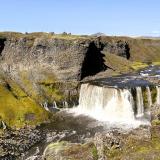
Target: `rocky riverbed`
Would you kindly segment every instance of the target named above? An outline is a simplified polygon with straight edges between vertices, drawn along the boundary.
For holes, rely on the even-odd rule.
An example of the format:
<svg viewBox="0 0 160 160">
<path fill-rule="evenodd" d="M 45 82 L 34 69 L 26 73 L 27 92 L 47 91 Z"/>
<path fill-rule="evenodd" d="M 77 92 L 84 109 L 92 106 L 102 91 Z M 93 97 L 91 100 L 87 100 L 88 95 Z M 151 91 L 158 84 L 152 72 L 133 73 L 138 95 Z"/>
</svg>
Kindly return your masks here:
<svg viewBox="0 0 160 160">
<path fill-rule="evenodd" d="M 98 157 L 105 160 L 105 157 L 108 156 L 109 152 L 113 150 L 120 151 L 124 148 L 126 139 L 147 140 L 147 141 L 151 139 L 150 127 L 143 126 L 138 129 L 130 130 L 123 130 L 119 128 L 108 127 L 108 126 L 93 119 L 89 118 L 85 116 L 77 116 L 75 117 L 71 114 L 69 114 L 64 111 L 54 114 L 50 123 L 44 124 L 35 128 L 30 127 L 26 127 L 22 129 L 18 130 L 6 130 L 1 135 L 0 139 L 1 155 L 0 159 L 5 160 L 11 160 L 18 159 L 22 160 L 26 159 L 31 160 L 49 159 L 53 159 L 58 160 L 60 156 L 62 160 L 63 159 L 73 158 L 80 159 L 88 160 L 91 159 L 95 160 L 96 157 Z M 107 151 L 106 155 L 103 151 Z M 84 152 L 85 154 L 80 153 Z"/>
</svg>

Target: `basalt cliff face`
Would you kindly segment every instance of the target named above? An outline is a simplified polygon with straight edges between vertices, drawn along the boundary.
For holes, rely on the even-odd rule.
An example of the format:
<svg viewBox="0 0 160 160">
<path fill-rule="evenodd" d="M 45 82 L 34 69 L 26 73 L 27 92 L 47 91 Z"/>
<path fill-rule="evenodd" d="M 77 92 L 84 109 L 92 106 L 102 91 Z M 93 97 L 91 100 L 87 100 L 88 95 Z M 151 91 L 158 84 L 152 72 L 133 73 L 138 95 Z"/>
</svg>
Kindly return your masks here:
<svg viewBox="0 0 160 160">
<path fill-rule="evenodd" d="M 160 59 L 160 40 L 148 40 L 134 39 L 122 37 L 97 37 L 83 36 L 61 35 L 54 35 L 46 33 L 34 33 L 30 34 L 12 33 L 0 33 L 0 62 L 1 84 L 2 90 L 5 90 L 16 102 L 21 106 L 25 102 L 21 102 L 26 98 L 29 98 L 32 102 L 43 110 L 44 104 L 47 103 L 48 107 L 52 106 L 56 102 L 59 107 L 64 107 L 67 101 L 69 106 L 73 106 L 78 102 L 79 82 L 87 78 L 89 79 L 93 77 L 96 78 L 100 75 L 108 76 L 134 70 L 133 61 L 153 62 L 154 61 Z M 16 118 L 33 120 L 34 119 L 39 121 L 39 118 L 34 117 L 35 112 L 31 109 L 28 113 L 27 109 L 21 116 Z M 4 114 L 0 115 L 7 123 L 13 123 L 4 116 L 9 113 L 6 110 Z M 31 106 L 34 104 L 26 103 L 26 106 Z M 2 103 L 9 103 L 10 99 Z M 11 117 L 15 117 L 15 115 L 11 115 Z M 141 53 L 146 56 L 141 56 Z M 4 98 L 8 99 L 10 98 L 6 97 Z M 4 96 L 2 92 L 2 97 Z"/>
<path fill-rule="evenodd" d="M 67 90 L 67 94 L 71 95 L 75 94 L 76 90 L 77 82 L 78 82 L 86 77 L 95 75 L 100 72 L 107 70 L 108 67 L 105 63 L 105 55 L 101 52 L 105 51 L 113 53 L 113 54 L 127 58 L 129 57 L 128 46 L 126 42 L 121 41 L 109 43 L 102 43 L 101 40 L 102 39 L 90 37 L 71 37 L 73 36 L 65 37 L 49 37 L 41 36 L 39 37 L 27 35 L 18 35 L 17 37 L 11 36 L 6 37 L 1 39 L 1 61 L 0 59 L 1 72 L 5 75 L 9 76 L 13 80 L 20 85 L 21 88 L 29 95 L 33 96 L 37 101 L 41 101 L 41 97 L 44 101 L 43 97 L 53 97 L 45 93 L 44 88 L 54 90 L 54 87 L 59 87 L 63 94 Z M 58 99 L 61 99 L 59 93 L 55 91 L 55 96 L 52 100 L 58 101 Z M 63 96 L 64 100 L 66 99 L 66 96 Z M 70 89 L 68 91 L 65 86 Z M 60 86 L 65 85 L 62 87 Z"/>
<path fill-rule="evenodd" d="M 43 72 L 48 73 L 55 76 L 59 80 L 81 80 L 85 77 L 97 74 L 98 73 L 107 69 L 107 65 L 105 63 L 103 51 L 111 53 L 129 59 L 130 56 L 128 44 L 124 41 L 120 41 L 109 43 L 108 42 L 102 43 L 101 40 L 102 39 L 89 37 L 85 38 L 70 38 L 72 37 L 64 38 L 54 38 L 38 37 L 33 39 L 29 39 L 26 35 L 26 37 L 20 37 L 15 39 L 11 37 L 12 38 L 1 39 L 0 43 L 1 45 L 0 52 L 1 50 L 1 67 L 4 72 L 14 75 L 16 72 L 20 72 L 26 70 L 37 70 L 37 72 Z"/>
</svg>

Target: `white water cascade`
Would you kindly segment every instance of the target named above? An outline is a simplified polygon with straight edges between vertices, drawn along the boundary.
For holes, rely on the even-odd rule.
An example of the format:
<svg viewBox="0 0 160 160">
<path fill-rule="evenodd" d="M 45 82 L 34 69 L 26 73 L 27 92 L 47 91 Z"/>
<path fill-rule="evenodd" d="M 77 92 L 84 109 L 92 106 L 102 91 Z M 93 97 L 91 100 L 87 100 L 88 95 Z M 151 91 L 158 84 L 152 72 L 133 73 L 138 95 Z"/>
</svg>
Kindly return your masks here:
<svg viewBox="0 0 160 160">
<path fill-rule="evenodd" d="M 143 98 L 142 91 L 141 87 L 136 87 L 136 101 L 137 105 L 136 103 L 137 107 L 137 115 L 135 116 L 139 117 L 142 117 L 144 115 L 144 111 Z"/>
<path fill-rule="evenodd" d="M 132 94 L 131 89 L 121 89 L 105 87 L 88 84 L 82 84 L 80 89 L 79 106 L 72 109 L 72 113 L 73 112 L 77 115 L 81 114 L 89 116 L 99 121 L 107 122 L 111 124 L 123 124 L 127 125 L 131 127 L 136 127 L 142 124 L 146 124 L 148 125 L 150 124 L 149 120 L 144 118 L 144 112 L 145 114 L 144 108 L 142 91 L 141 87 L 136 87 L 136 103 L 135 101 Z M 151 93 L 149 88 L 148 86 L 148 90 L 146 87 L 148 99 L 148 104 L 151 105 L 152 103 L 151 97 Z"/>
<path fill-rule="evenodd" d="M 156 102 L 159 106 L 160 104 L 160 87 L 158 86 L 156 86 L 157 94 Z"/>
<path fill-rule="evenodd" d="M 147 91 L 148 103 L 148 104 L 149 109 L 152 105 L 153 104 L 152 99 L 151 92 L 149 86 L 146 87 Z"/>
</svg>

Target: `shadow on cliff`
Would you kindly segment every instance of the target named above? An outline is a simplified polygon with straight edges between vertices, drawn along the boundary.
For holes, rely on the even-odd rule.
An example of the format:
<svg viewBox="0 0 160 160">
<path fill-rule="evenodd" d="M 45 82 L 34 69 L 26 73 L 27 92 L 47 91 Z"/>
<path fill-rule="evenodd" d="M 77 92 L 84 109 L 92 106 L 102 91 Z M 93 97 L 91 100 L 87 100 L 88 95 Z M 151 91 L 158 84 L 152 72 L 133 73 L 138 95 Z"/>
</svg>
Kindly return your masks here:
<svg viewBox="0 0 160 160">
<path fill-rule="evenodd" d="M 130 49 L 128 44 L 127 43 L 125 47 L 126 57 L 128 59 L 130 59 Z"/>
<path fill-rule="evenodd" d="M 92 76 L 100 72 L 101 71 L 103 71 L 107 69 L 107 65 L 106 67 L 105 63 L 103 56 L 104 58 L 104 54 L 101 53 L 102 49 L 103 51 L 103 46 L 102 44 L 100 48 L 99 48 L 96 46 L 94 42 L 91 42 L 88 48 L 86 55 L 84 59 L 84 61 L 82 65 L 81 72 L 80 80 L 81 80 L 86 77 L 88 76 Z"/>
<path fill-rule="evenodd" d="M 6 39 L 2 38 L 2 40 L 0 37 L 0 57 L 1 55 L 1 54 L 4 48 Z"/>
</svg>

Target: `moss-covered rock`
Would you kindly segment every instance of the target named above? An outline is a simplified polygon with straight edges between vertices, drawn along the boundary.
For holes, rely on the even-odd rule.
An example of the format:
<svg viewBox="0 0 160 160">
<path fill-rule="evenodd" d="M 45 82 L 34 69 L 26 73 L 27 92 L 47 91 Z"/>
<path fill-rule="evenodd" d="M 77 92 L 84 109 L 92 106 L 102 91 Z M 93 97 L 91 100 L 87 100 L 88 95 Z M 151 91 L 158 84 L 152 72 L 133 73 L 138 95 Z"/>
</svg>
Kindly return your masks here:
<svg viewBox="0 0 160 160">
<path fill-rule="evenodd" d="M 0 87 L 0 116 L 3 121 L 10 127 L 22 127 L 25 125 L 36 125 L 43 122 L 48 120 L 48 118 L 49 114 L 38 104 L 23 91 L 14 81 L 7 79 L 6 80 L 2 79 L 1 78 Z"/>
<path fill-rule="evenodd" d="M 157 91 L 155 86 L 151 86 L 150 88 L 151 92 L 152 100 L 153 103 L 156 103 L 157 95 Z"/>
<path fill-rule="evenodd" d="M 132 135 L 131 133 L 128 137 L 124 136 L 124 144 L 121 150 L 114 149 L 105 151 L 105 152 L 107 159 L 112 160 L 122 159 L 131 160 L 143 160 L 141 159 L 148 160 L 159 160 L 160 154 L 159 149 L 160 151 L 160 137 L 159 135 L 160 127 L 159 125 L 157 126 L 153 126 L 151 129 L 151 139 L 144 139 L 146 138 L 137 139 L 132 137 Z"/>
<path fill-rule="evenodd" d="M 62 141 L 63 142 L 52 143 L 47 146 L 43 154 L 44 158 L 47 160 L 53 160 L 51 159 L 57 160 L 61 159 L 66 160 L 98 160 L 98 157 L 96 149 L 93 143 L 89 143 L 81 145 L 82 144 L 75 144 Z"/>
</svg>

